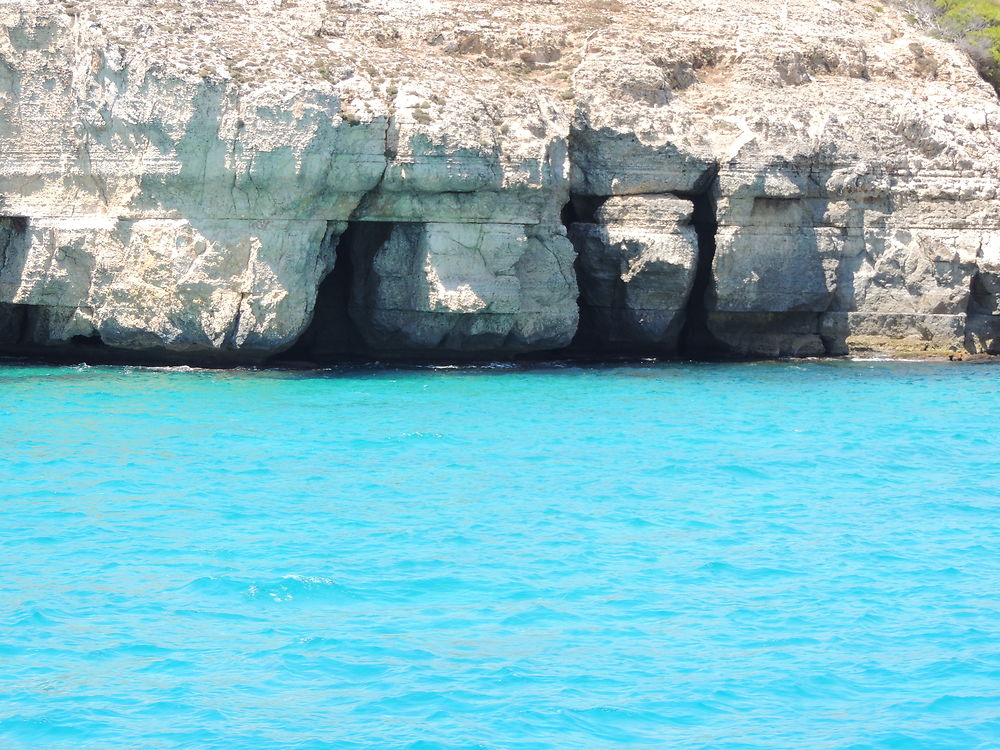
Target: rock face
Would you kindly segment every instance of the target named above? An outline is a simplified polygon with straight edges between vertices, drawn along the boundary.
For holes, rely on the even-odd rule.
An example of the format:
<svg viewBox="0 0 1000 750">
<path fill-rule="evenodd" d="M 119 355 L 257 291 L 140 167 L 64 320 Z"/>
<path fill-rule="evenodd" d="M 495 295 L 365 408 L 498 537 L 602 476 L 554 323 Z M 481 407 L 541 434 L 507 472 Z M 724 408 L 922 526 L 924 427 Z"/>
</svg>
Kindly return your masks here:
<svg viewBox="0 0 1000 750">
<path fill-rule="evenodd" d="M 542 348 L 561 348 L 571 341 L 577 315 L 576 302 L 571 298 L 574 252 L 561 227 L 490 223 L 388 223 L 358 222 L 358 231 L 341 244 L 342 252 L 350 254 L 351 273 L 348 295 L 349 322 L 360 332 L 365 351 L 380 355 L 417 356 L 430 354 L 457 357 L 495 352 L 517 353 Z"/>
<path fill-rule="evenodd" d="M 379 0 L 220 0 L 214 4 L 22 0 L 0 4 L 0 350 L 9 353 L 94 353 L 176 361 L 239 363 L 274 359 L 507 357 L 564 350 L 592 354 L 795 356 L 853 352 L 1000 351 L 1000 104 L 961 52 L 910 27 L 901 13 L 868 0 L 819 1 L 565 0 L 549 4 Z"/>
</svg>

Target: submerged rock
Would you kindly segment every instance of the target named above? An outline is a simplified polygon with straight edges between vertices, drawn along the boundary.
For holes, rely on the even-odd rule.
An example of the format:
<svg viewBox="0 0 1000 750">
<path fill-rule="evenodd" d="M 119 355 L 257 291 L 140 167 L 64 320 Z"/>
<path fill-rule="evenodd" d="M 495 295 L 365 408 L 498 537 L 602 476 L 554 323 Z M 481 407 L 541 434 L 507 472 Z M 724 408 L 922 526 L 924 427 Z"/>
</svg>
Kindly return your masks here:
<svg viewBox="0 0 1000 750">
<path fill-rule="evenodd" d="M 707 352 L 753 356 L 838 354 L 869 349 L 901 352 L 1000 351 L 1000 160 L 998 99 L 962 52 L 911 27 L 901 13 L 868 1 L 704 4 L 686 0 L 556 3 L 343 2 L 228 0 L 203 4 L 81 0 L 73 5 L 32 0 L 0 7 L 0 347 L 5 352 L 97 351 L 192 361 L 259 362 L 272 357 L 506 357 L 573 347 L 591 354 Z"/>
</svg>

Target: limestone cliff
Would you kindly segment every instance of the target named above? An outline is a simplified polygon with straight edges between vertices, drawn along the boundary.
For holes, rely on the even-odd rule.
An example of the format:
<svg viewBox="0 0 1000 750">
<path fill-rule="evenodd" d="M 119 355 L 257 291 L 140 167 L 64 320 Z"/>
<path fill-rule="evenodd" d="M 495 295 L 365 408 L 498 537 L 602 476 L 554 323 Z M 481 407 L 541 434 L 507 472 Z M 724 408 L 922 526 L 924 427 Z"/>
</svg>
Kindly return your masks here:
<svg viewBox="0 0 1000 750">
<path fill-rule="evenodd" d="M 227 363 L 356 357 L 503 357 L 535 353 L 817 355 L 862 351 L 1000 351 L 1000 102 L 961 52 L 910 27 L 899 12 L 867 0 L 566 0 L 476 3 L 451 0 L 120 0 L 65 3 L 0 1 L 0 351 L 38 353 L 95 347 L 155 359 Z"/>
</svg>

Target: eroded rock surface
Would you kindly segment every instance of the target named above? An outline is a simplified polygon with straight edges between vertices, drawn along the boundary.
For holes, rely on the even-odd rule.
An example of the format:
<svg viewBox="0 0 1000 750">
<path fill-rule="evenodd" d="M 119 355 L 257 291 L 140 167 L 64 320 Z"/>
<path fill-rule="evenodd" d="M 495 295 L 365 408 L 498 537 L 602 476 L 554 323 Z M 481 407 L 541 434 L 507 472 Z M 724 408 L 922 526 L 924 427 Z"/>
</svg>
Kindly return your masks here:
<svg viewBox="0 0 1000 750">
<path fill-rule="evenodd" d="M 0 346 L 6 352 L 105 348 L 182 361 L 259 362 L 275 357 L 502 357 L 574 346 L 595 353 L 683 354 L 694 336 L 720 353 L 754 356 L 836 354 L 873 349 L 891 352 L 997 351 L 1000 346 L 1000 155 L 998 98 L 960 51 L 913 29 L 899 12 L 870 0 L 695 2 L 691 0 L 559 0 L 549 3 L 370 0 L 220 0 L 211 4 L 81 0 L 72 4 L 21 0 L 0 3 Z"/>
</svg>

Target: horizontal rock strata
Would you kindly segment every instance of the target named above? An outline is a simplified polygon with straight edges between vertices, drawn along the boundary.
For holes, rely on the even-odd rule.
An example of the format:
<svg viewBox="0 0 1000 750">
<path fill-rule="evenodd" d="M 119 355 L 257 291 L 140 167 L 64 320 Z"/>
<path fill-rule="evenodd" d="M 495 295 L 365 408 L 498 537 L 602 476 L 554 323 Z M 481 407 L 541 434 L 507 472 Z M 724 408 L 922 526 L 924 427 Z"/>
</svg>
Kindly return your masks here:
<svg viewBox="0 0 1000 750">
<path fill-rule="evenodd" d="M 0 352 L 231 364 L 357 358 L 505 358 L 534 354 L 808 356 L 870 351 L 894 353 L 1000 352 L 1000 109 L 995 93 L 958 49 L 923 35 L 899 13 L 869 0 L 705 3 L 688 0 L 559 0 L 551 4 L 376 0 L 220 0 L 213 4 L 21 0 L 0 5 Z"/>
</svg>

